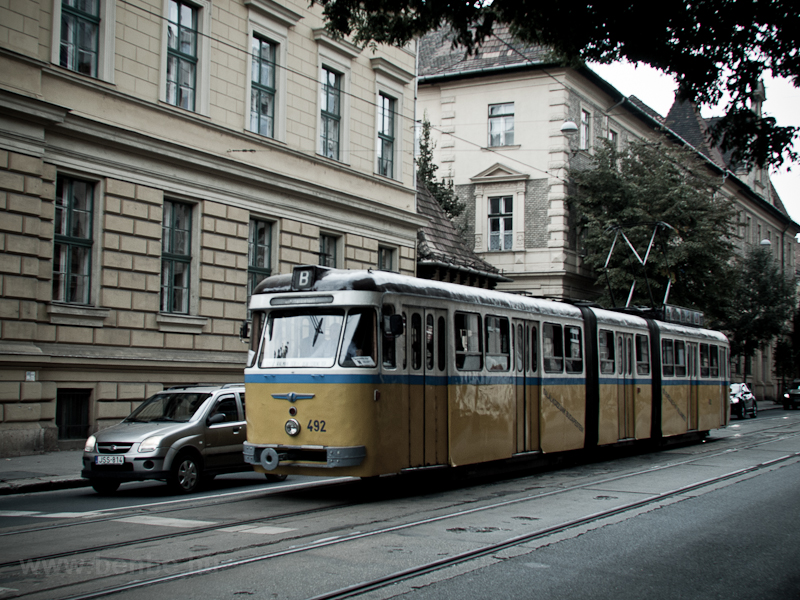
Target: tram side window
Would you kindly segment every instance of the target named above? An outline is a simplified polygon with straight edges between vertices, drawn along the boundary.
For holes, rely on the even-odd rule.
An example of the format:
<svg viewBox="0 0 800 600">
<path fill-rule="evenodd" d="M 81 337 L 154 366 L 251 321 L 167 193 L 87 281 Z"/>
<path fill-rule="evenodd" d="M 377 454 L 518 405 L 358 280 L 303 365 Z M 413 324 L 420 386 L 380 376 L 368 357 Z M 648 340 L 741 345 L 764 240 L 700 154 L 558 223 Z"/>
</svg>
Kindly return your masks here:
<svg viewBox="0 0 800 600">
<path fill-rule="evenodd" d="M 718 347 L 715 345 L 710 345 L 709 350 L 710 374 L 711 377 L 719 377 Z"/>
<path fill-rule="evenodd" d="M 673 340 L 669 339 L 662 339 L 662 372 L 663 376 L 674 376 L 675 372 L 674 363 L 674 351 Z"/>
<path fill-rule="evenodd" d="M 444 317 L 440 316 L 437 321 L 438 333 L 437 331 L 438 346 L 437 350 L 438 362 L 438 371 L 446 371 L 446 322 Z"/>
<path fill-rule="evenodd" d="M 649 345 L 647 336 L 641 335 L 636 335 L 636 352 L 637 374 L 640 375 L 648 375 L 650 372 Z"/>
<path fill-rule="evenodd" d="M 384 328 L 382 339 L 382 363 L 384 368 L 389 368 L 393 369 L 397 367 L 396 356 L 396 345 L 395 336 L 388 334 Z M 383 306 L 382 316 L 387 319 L 389 316 L 394 314 L 394 307 L 388 304 Z"/>
<path fill-rule="evenodd" d="M 531 327 L 531 343 L 530 347 L 531 351 L 531 371 L 535 373 L 538 369 L 538 329 L 535 325 Z"/>
<path fill-rule="evenodd" d="M 686 361 L 685 342 L 677 340 L 674 342 L 675 358 L 675 376 L 680 377 L 686 377 Z"/>
<path fill-rule="evenodd" d="M 567 373 L 581 373 L 583 369 L 582 348 L 582 343 L 581 328 L 573 326 L 567 326 L 564 330 L 564 344 L 566 348 L 566 353 L 565 364 Z"/>
<path fill-rule="evenodd" d="M 454 316 L 454 327 L 456 354 L 456 368 L 460 370 L 479 370 L 483 368 L 482 353 L 481 322 L 480 315 L 472 313 L 461 313 L 457 312 Z"/>
<path fill-rule="evenodd" d="M 422 321 L 421 316 L 417 313 L 413 313 L 411 321 L 411 334 L 410 338 L 411 350 L 411 365 L 412 369 L 416 370 L 420 369 L 422 363 L 421 360 L 422 353 L 421 342 L 422 337 L 421 333 L 422 325 Z"/>
<path fill-rule="evenodd" d="M 486 368 L 491 371 L 508 371 L 510 364 L 510 336 L 509 323 L 508 319 L 495 316 L 487 316 L 485 320 L 486 332 Z"/>
<path fill-rule="evenodd" d="M 563 344 L 562 329 L 561 325 L 545 323 L 543 327 L 543 350 L 544 368 L 545 372 L 553 373 L 557 372 L 559 373 L 563 371 Z"/>
<path fill-rule="evenodd" d="M 248 352 L 247 367 L 251 367 L 255 364 L 255 360 L 262 337 L 265 318 L 264 320 L 265 313 L 261 311 L 252 312 L 252 324 L 250 334 L 250 347 Z"/>
<path fill-rule="evenodd" d="M 340 365 L 344 367 L 375 367 L 377 356 L 377 342 L 376 337 L 377 327 L 375 310 L 368 308 L 361 309 L 351 309 L 347 317 L 340 358 Z"/>
<path fill-rule="evenodd" d="M 434 366 L 434 318 L 432 314 L 428 314 L 426 318 L 425 336 L 426 342 L 426 370 L 432 371 Z"/>
<path fill-rule="evenodd" d="M 700 376 L 703 378 L 708 378 L 710 373 L 709 362 L 709 344 L 700 344 Z"/>
<path fill-rule="evenodd" d="M 524 325 L 518 324 L 516 327 L 516 331 L 514 337 L 514 344 L 516 364 L 516 372 L 524 372 L 525 359 L 524 355 L 525 351 L 524 338 Z"/>
<path fill-rule="evenodd" d="M 613 374 L 615 370 L 614 341 L 614 336 L 613 332 L 606 330 L 600 330 L 598 333 L 599 355 L 600 365 L 600 372 L 603 374 Z"/>
</svg>

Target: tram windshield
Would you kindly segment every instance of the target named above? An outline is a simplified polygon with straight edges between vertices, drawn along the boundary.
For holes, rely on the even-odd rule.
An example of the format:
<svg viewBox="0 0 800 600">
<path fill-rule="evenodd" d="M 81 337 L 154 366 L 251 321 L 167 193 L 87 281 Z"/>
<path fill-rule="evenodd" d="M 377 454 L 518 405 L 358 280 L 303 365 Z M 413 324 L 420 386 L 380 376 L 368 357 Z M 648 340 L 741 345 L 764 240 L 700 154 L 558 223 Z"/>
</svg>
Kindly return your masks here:
<svg viewBox="0 0 800 600">
<path fill-rule="evenodd" d="M 344 310 L 322 309 L 318 310 L 298 309 L 296 310 L 272 311 L 269 315 L 265 330 L 261 353 L 260 365 L 264 368 L 287 367 L 331 367 L 335 364 L 338 345 L 344 319 Z"/>
</svg>

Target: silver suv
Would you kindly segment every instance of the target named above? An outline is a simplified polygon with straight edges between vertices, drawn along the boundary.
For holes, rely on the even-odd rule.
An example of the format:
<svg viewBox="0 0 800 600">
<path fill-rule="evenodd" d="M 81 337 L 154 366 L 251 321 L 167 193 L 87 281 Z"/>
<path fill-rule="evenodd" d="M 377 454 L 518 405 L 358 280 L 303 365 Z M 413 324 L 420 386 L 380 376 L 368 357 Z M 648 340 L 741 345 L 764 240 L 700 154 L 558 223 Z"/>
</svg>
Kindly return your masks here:
<svg viewBox="0 0 800 600">
<path fill-rule="evenodd" d="M 242 448 L 246 435 L 245 408 L 245 393 L 243 384 L 231 384 L 224 386 L 191 386 L 167 389 L 149 398 L 120 423 L 88 437 L 84 450 L 82 477 L 88 478 L 96 491 L 101 494 L 114 493 L 122 482 L 156 479 L 166 481 L 176 492 L 187 493 L 195 491 L 202 482 L 211 480 L 217 474 L 251 470 L 252 466 L 244 462 Z M 281 476 L 273 476 L 267 480 L 281 480 Z"/>
</svg>

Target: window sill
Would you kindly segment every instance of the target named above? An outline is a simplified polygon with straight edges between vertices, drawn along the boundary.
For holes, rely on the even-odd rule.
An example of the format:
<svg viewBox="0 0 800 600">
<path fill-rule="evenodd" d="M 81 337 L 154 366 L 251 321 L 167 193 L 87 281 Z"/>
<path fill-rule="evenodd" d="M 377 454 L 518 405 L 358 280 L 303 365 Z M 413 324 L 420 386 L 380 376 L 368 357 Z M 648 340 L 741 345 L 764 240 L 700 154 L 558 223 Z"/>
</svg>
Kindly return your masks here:
<svg viewBox="0 0 800 600">
<path fill-rule="evenodd" d="M 513 150 L 520 149 L 522 145 L 516 144 L 518 145 L 511 145 L 489 146 L 481 148 L 481 150 L 486 151 L 509 150 Z"/>
<path fill-rule="evenodd" d="M 163 332 L 193 334 L 201 334 L 208 321 L 206 317 L 201 317 L 160 313 L 157 317 L 159 331 Z"/>
<path fill-rule="evenodd" d="M 104 327 L 104 321 L 108 316 L 111 310 L 87 306 L 51 303 L 47 307 L 51 324 L 80 326 L 100 328 Z"/>
</svg>

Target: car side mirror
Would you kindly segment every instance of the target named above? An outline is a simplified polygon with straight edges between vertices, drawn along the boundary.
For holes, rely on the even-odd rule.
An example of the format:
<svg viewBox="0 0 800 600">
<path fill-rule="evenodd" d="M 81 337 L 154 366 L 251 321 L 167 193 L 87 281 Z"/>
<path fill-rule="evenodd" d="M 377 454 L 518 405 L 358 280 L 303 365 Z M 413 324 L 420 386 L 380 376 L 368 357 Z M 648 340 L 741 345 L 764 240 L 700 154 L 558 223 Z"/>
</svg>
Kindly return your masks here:
<svg viewBox="0 0 800 600">
<path fill-rule="evenodd" d="M 207 424 L 210 425 L 225 422 L 227 416 L 223 413 L 217 413 L 210 416 L 207 420 Z"/>
</svg>

